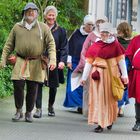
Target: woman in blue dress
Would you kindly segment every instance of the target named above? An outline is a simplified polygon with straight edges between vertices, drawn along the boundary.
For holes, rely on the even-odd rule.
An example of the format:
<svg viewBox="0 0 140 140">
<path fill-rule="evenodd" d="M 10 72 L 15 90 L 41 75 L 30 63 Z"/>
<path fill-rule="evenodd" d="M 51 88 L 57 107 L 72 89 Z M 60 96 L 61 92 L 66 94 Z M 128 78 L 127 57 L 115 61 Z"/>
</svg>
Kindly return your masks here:
<svg viewBox="0 0 140 140">
<path fill-rule="evenodd" d="M 67 76 L 66 96 L 64 102 L 64 107 L 77 107 L 79 112 L 82 112 L 82 108 L 83 92 L 83 87 L 81 86 L 77 87 L 76 89 L 72 91 L 71 86 L 71 75 L 72 73 L 75 69 L 79 62 L 80 58 L 80 56 L 83 45 L 84 42 L 89 33 L 93 30 L 94 26 L 93 19 L 90 15 L 86 15 L 84 18 L 84 23 L 80 28 L 80 29 L 75 30 L 71 36 L 68 43 L 69 45 L 69 52 L 67 62 L 68 71 Z"/>
</svg>

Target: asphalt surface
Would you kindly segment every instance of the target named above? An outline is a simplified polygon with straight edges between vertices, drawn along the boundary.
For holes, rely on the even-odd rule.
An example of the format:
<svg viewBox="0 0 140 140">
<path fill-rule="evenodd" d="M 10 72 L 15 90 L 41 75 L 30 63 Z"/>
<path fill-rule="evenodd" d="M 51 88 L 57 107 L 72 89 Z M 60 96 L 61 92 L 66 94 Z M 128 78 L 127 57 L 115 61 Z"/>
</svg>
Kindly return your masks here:
<svg viewBox="0 0 140 140">
<path fill-rule="evenodd" d="M 43 100 L 43 115 L 41 119 L 34 119 L 33 123 L 28 123 L 24 121 L 24 119 L 19 122 L 12 122 L 11 119 L 13 116 L 15 112 L 13 97 L 13 96 L 7 98 L 1 99 L 0 100 L 0 140 L 113 140 L 140 140 L 140 132 L 134 132 L 133 133 L 132 128 L 135 122 L 134 104 L 134 100 L 130 98 L 130 104 L 124 107 L 124 111 L 125 115 L 124 117 L 120 118 L 115 122 L 111 131 L 110 131 L 106 129 L 101 133 L 96 133 L 93 131 L 96 126 L 89 126 L 87 123 L 87 119 L 80 114 L 78 114 L 75 110 L 69 109 L 69 110 L 63 107 L 63 103 L 65 95 L 65 86 L 60 86 L 59 90 L 58 91 L 55 104 L 55 109 L 56 117 L 48 117 L 47 115 L 48 93 L 48 89 L 44 87 Z M 24 109 L 24 113 L 25 111 L 25 106 Z"/>
</svg>

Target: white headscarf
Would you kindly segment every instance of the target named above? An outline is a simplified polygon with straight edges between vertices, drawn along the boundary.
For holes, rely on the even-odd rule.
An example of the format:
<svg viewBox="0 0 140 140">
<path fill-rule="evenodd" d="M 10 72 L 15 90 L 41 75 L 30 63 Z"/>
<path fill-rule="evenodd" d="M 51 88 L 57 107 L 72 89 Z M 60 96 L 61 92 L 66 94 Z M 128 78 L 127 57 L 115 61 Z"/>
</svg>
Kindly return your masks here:
<svg viewBox="0 0 140 140">
<path fill-rule="evenodd" d="M 113 27 L 111 23 L 107 22 L 100 24 L 100 32 L 105 31 L 109 32 L 110 34 L 109 38 L 105 41 L 102 41 L 106 43 L 111 43 L 115 41 L 115 37 L 113 35 Z"/>
<path fill-rule="evenodd" d="M 83 24 L 84 23 L 85 24 L 89 23 L 93 23 L 94 25 L 93 18 L 91 15 L 86 15 L 84 18 Z"/>
<path fill-rule="evenodd" d="M 100 31 L 100 32 L 105 31 L 106 31 L 112 34 L 113 32 L 113 28 L 112 24 L 108 22 L 105 22 L 99 25 Z"/>
</svg>

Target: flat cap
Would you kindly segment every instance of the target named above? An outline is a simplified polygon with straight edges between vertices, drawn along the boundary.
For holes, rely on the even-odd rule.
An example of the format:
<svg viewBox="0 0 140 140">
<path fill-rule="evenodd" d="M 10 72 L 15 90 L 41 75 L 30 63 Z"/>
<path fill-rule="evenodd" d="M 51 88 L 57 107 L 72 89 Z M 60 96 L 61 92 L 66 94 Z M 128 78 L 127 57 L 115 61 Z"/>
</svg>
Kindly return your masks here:
<svg viewBox="0 0 140 140">
<path fill-rule="evenodd" d="M 32 9 L 39 11 L 37 10 L 39 10 L 37 6 L 32 2 L 28 2 L 30 3 L 27 3 L 23 10 L 24 11 L 25 11 L 31 8 Z"/>
</svg>

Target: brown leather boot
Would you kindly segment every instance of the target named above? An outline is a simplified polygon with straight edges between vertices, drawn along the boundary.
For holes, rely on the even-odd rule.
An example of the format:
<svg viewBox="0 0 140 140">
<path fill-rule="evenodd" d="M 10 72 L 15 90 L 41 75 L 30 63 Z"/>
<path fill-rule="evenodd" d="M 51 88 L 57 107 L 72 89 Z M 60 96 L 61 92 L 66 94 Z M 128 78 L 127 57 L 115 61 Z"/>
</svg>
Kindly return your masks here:
<svg viewBox="0 0 140 140">
<path fill-rule="evenodd" d="M 33 122 L 33 120 L 31 112 L 26 112 L 25 115 L 25 121 L 31 123 Z"/>
<path fill-rule="evenodd" d="M 12 121 L 16 122 L 21 120 L 23 117 L 22 109 L 17 109 L 16 113 L 12 119 Z"/>
</svg>

